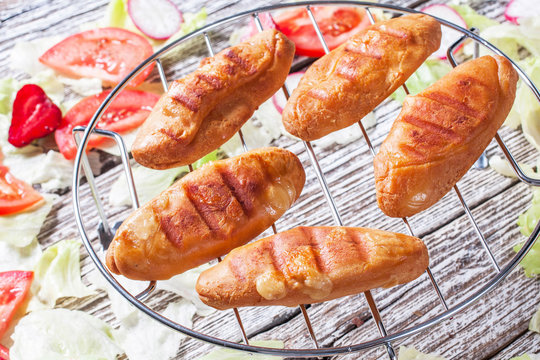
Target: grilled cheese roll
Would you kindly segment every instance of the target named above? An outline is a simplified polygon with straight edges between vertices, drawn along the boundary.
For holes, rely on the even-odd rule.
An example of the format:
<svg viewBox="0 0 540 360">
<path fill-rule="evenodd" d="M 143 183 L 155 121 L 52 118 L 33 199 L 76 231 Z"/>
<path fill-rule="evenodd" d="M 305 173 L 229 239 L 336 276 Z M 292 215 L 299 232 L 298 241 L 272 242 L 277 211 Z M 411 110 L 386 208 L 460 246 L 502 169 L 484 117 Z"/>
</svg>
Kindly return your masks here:
<svg viewBox="0 0 540 360">
<path fill-rule="evenodd" d="M 119 228 L 107 252 L 106 264 L 112 272 L 137 280 L 164 280 L 228 253 L 232 249 L 250 241 L 270 226 L 291 206 L 301 193 L 305 180 L 305 174 L 301 163 L 293 153 L 280 148 L 262 148 L 228 159 L 212 162 L 188 174 L 128 217 Z"/>
<path fill-rule="evenodd" d="M 470 168 L 486 148 L 504 121 L 512 106 L 514 100 L 518 75 L 508 60 L 500 56 L 485 56 L 465 63 L 455 68 L 448 74 L 419 94 L 406 97 L 401 111 L 374 160 L 374 167 L 378 204 L 382 211 L 389 216 L 396 217 L 410 216 L 426 209 L 443 197 Z"/>
<path fill-rule="evenodd" d="M 381 287 L 390 287 L 412 281 L 425 271 L 429 262 L 427 249 L 421 240 L 410 236 L 373 229 L 340 227 L 298 227 L 257 241 L 235 249 L 228 254 L 222 262 L 202 272 L 195 287 L 202 301 L 208 305 L 221 310 L 235 307 L 276 305 L 295 306 L 301 304 L 321 302 Z"/>
<path fill-rule="evenodd" d="M 190 164 L 216 149 L 230 139 L 252 115 L 259 105 L 272 96 L 284 83 L 294 56 L 295 45 L 281 33 L 273 29 L 259 33 L 241 44 L 226 49 L 212 57 L 204 59 L 196 71 L 172 83 L 167 93 L 162 96 L 137 134 L 132 150 L 135 160 L 145 166 L 157 169 L 163 169 Z"/>
<path fill-rule="evenodd" d="M 424 60 L 440 46 L 441 32 L 439 23 L 429 15 L 413 14 L 377 23 L 353 36 L 348 41 L 318 60 L 309 68 L 292 94 L 283 111 L 283 124 L 288 132 L 306 141 L 316 140 L 334 131 L 347 127 L 360 120 L 397 89 L 422 64 Z"/>
</svg>

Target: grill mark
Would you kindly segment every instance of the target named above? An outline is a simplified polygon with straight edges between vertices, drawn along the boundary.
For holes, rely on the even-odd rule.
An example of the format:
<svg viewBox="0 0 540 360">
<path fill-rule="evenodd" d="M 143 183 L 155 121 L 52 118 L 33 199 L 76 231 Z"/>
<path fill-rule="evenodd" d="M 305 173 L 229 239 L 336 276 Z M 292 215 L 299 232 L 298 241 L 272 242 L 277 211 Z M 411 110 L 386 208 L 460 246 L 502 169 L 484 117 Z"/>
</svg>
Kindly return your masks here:
<svg viewBox="0 0 540 360">
<path fill-rule="evenodd" d="M 434 134 L 442 134 L 451 139 L 456 141 L 460 141 L 461 137 L 453 131 L 443 126 L 427 121 L 423 120 L 416 116 L 411 114 L 406 115 L 401 117 L 400 121 L 417 127 L 421 129 L 425 129 Z"/>
<path fill-rule="evenodd" d="M 209 75 L 202 73 L 197 73 L 195 76 L 200 80 L 206 83 L 214 90 L 219 90 L 225 87 L 225 82 L 221 80 L 218 76 L 213 75 Z"/>
<path fill-rule="evenodd" d="M 218 169 L 218 171 L 217 172 L 225 186 L 227 187 L 232 195 L 233 198 L 239 203 L 240 207 L 243 212 L 248 218 L 250 214 L 253 206 L 249 206 L 246 201 L 243 197 L 237 190 L 233 184 L 229 181 L 228 176 L 227 176 L 222 173 L 222 169 Z"/>
<path fill-rule="evenodd" d="M 386 35 L 390 37 L 402 40 L 404 39 L 408 39 L 409 37 L 409 33 L 405 31 L 401 31 L 398 29 L 392 27 L 384 26 L 385 25 L 378 27 L 376 31 L 383 35 Z"/>
<path fill-rule="evenodd" d="M 357 234 L 361 235 L 357 237 L 351 235 L 348 230 L 349 229 L 345 229 L 345 233 L 346 233 L 348 237 L 354 245 L 354 247 L 358 255 L 358 260 L 365 262 L 367 262 L 367 253 L 365 250 L 365 244 L 361 243 L 361 239 L 363 239 L 365 235 L 362 231 Z"/>
<path fill-rule="evenodd" d="M 184 141 L 184 139 L 177 136 L 173 133 L 167 128 L 160 128 L 158 131 L 164 135 L 168 137 L 172 140 L 179 143 L 183 143 Z"/>
<path fill-rule="evenodd" d="M 234 49 L 230 49 L 224 53 L 224 56 L 229 59 L 232 63 L 238 66 L 244 70 L 250 72 L 252 68 L 250 64 L 244 59 L 237 54 L 237 53 L 232 50 Z"/>
<path fill-rule="evenodd" d="M 276 247 L 275 245 L 277 241 L 278 243 L 279 241 L 280 236 L 279 234 L 272 237 L 271 236 L 272 241 L 267 243 L 269 244 L 266 247 L 273 267 L 274 267 L 275 271 L 279 273 L 284 276 L 286 286 L 288 285 L 287 278 L 284 273 L 282 268 L 279 265 L 280 263 L 277 256 L 275 251 Z"/>
<path fill-rule="evenodd" d="M 400 144 L 400 148 L 401 148 L 403 152 L 406 152 L 414 154 L 414 157 L 418 158 L 422 158 L 422 159 L 426 157 L 425 154 L 424 154 L 419 151 L 414 147 L 408 144 Z"/>
<path fill-rule="evenodd" d="M 241 282 L 245 282 L 246 280 L 245 272 L 243 270 L 244 264 L 241 257 L 234 256 L 230 262 L 229 260 L 228 266 L 233 276 Z"/>
<path fill-rule="evenodd" d="M 311 253 L 315 262 L 316 268 L 317 266 L 317 271 L 322 273 L 323 272 L 324 262 L 323 264 L 322 259 L 320 256 L 320 251 L 316 251 L 318 248 L 318 244 L 314 242 L 314 238 L 311 233 L 312 232 L 308 231 L 306 227 L 300 227 L 301 232 L 302 232 L 304 237 L 308 239 L 307 243 L 309 247 Z"/>
<path fill-rule="evenodd" d="M 473 108 L 458 100 L 453 98 L 450 96 L 438 91 L 434 91 L 426 94 L 420 95 L 438 103 L 444 106 L 447 106 L 451 108 L 461 112 L 467 115 L 476 119 L 480 117 L 481 114 Z"/>
<path fill-rule="evenodd" d="M 193 112 L 198 112 L 200 108 L 200 105 L 198 99 L 197 100 L 192 97 L 179 92 L 179 93 L 170 94 L 171 98 L 183 105 L 185 107 Z"/>
<path fill-rule="evenodd" d="M 184 195 L 185 195 L 189 202 L 193 207 L 196 213 L 198 214 L 202 221 L 208 228 L 211 232 L 218 232 L 219 228 L 213 225 L 211 220 L 201 209 L 198 203 L 194 201 L 193 200 L 189 195 L 189 191 L 183 185 L 182 190 L 184 191 Z"/>
</svg>

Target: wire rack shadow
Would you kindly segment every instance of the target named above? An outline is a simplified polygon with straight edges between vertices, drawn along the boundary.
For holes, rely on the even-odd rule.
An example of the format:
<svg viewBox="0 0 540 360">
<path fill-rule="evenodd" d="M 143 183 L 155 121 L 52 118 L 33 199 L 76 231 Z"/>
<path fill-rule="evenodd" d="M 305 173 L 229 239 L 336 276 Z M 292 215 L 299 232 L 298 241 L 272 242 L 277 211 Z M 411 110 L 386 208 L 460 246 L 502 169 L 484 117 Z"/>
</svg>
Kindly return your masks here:
<svg viewBox="0 0 540 360">
<path fill-rule="evenodd" d="M 168 81 L 160 59 L 173 49 L 193 38 L 203 37 L 211 57 L 214 52 L 208 32 L 220 26 L 252 18 L 260 32 L 264 30 L 258 14 L 289 8 L 305 8 L 324 51 L 329 52 L 328 46 L 313 14 L 311 6 L 318 5 L 340 5 L 355 6 L 364 8 L 371 22 L 375 21 L 371 9 L 379 9 L 397 16 L 410 13 L 420 13 L 415 10 L 389 5 L 355 1 L 312 1 L 263 7 L 229 16 L 193 32 L 169 44 L 144 61 L 116 86 L 103 102 L 87 127 L 78 127 L 73 130 L 78 146 L 73 179 L 73 203 L 77 225 L 84 244 L 91 258 L 100 272 L 117 291 L 137 308 L 154 319 L 169 327 L 193 338 L 224 347 L 255 353 L 293 357 L 312 357 L 327 356 L 355 352 L 379 346 L 384 346 L 390 359 L 397 359 L 391 342 L 416 334 L 450 318 L 472 304 L 498 285 L 519 263 L 531 248 L 540 234 L 540 222 L 536 227 L 519 252 L 506 264 L 501 268 L 492 253 L 486 240 L 456 184 L 454 190 L 478 238 L 491 261 L 494 271 L 491 279 L 471 295 L 453 306 L 449 307 L 431 270 L 427 269 L 428 278 L 440 302 L 442 310 L 439 314 L 421 323 L 388 335 L 374 299 L 369 291 L 364 293 L 368 305 L 379 332 L 378 336 L 366 342 L 336 347 L 319 347 L 306 307 L 301 304 L 300 309 L 306 324 L 306 328 L 313 342 L 314 348 L 295 348 L 277 349 L 250 345 L 238 309 L 233 310 L 244 343 L 237 343 L 211 336 L 183 326 L 148 307 L 143 301 L 150 296 L 156 287 L 156 282 L 150 282 L 145 290 L 138 294 L 132 294 L 124 288 L 103 264 L 91 242 L 81 213 L 80 180 L 84 171 L 101 222 L 97 230 L 102 244 L 111 240 L 116 227 L 110 225 L 104 210 L 86 154 L 86 148 L 91 134 L 97 134 L 111 138 L 118 144 L 134 210 L 139 207 L 137 192 L 134 183 L 127 149 L 121 136 L 114 132 L 96 129 L 97 124 L 109 105 L 130 80 L 153 63 L 157 67 L 164 90 L 168 90 Z M 448 61 L 453 66 L 458 65 L 452 53 L 456 47 L 468 39 L 474 42 L 476 57 L 480 46 L 494 53 L 506 57 L 513 65 L 522 80 L 530 89 L 540 103 L 540 93 L 528 76 L 510 59 L 496 47 L 477 35 L 473 29 L 467 30 L 445 20 L 435 17 L 442 26 L 460 32 L 463 36 L 447 49 Z M 335 225 L 342 225 L 341 217 L 316 155 L 310 143 L 304 141 L 304 146 L 329 208 Z M 496 140 L 519 179 L 526 184 L 540 186 L 540 180 L 528 177 L 522 170 L 501 137 L 497 133 Z M 370 152 L 375 156 L 375 151 L 364 127 L 360 121 L 358 123 Z M 402 220 L 409 234 L 414 235 L 413 230 L 405 217 Z M 248 150 L 242 132 L 238 131 L 238 135 L 242 143 L 244 150 Z M 285 84 L 282 89 L 285 97 L 289 98 L 289 92 Z M 407 94 L 408 90 L 404 85 L 404 89 Z"/>
</svg>

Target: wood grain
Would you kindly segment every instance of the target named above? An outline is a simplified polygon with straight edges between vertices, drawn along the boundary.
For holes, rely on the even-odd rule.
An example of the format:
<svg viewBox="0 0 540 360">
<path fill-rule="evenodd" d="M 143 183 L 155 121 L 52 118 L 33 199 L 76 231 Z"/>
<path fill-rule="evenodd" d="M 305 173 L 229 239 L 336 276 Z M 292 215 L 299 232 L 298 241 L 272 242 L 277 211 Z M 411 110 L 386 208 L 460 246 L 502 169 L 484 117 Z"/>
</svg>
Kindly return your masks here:
<svg viewBox="0 0 540 360">
<path fill-rule="evenodd" d="M 463 312 L 429 330 L 396 343 L 415 346 L 421 350 L 436 352 L 450 359 L 504 359 L 540 349 L 540 335 L 527 331 L 528 322 L 540 300 L 539 281 L 525 278 L 520 270 L 516 270 L 497 289 Z M 415 234 L 422 237 L 430 250 L 432 270 L 450 304 L 455 304 L 473 293 L 495 273 L 455 194 L 451 192 L 430 209 L 411 218 L 410 222 Z M 329 148 L 314 147 L 345 225 L 372 227 L 401 232 L 406 230 L 401 221 L 385 217 L 376 205 L 371 155 L 363 138 L 351 144 Z M 523 240 L 515 223 L 517 216 L 529 206 L 530 194 L 528 187 L 512 179 L 503 177 L 490 170 L 471 169 L 458 184 L 500 265 L 505 265 L 513 255 L 512 245 Z M 3 75 L 24 76 L 9 69 L 9 54 L 16 41 L 77 32 L 80 24 L 97 20 L 103 16 L 107 1 L 70 2 L 65 0 L 23 2 L 18 0 L 0 4 L 0 71 Z M 364 297 L 358 295 L 311 306 L 308 311 L 321 346 L 341 346 L 359 343 L 379 336 Z M 416 281 L 396 288 L 374 291 L 373 295 L 389 332 L 396 332 L 440 314 L 442 308 L 427 278 L 424 274 Z M 298 308 L 269 307 L 239 309 L 248 335 L 256 339 L 282 339 L 290 347 L 313 347 Z M 276 224 L 279 231 L 298 225 L 331 225 L 333 221 L 303 145 L 289 138 L 283 137 L 274 143 L 295 152 L 303 162 L 308 176 L 302 196 L 292 209 Z M 38 239 L 44 247 L 62 239 L 78 236 L 71 201 L 71 192 L 60 196 L 42 229 Z M 240 335 L 231 310 L 196 319 L 192 328 L 208 334 L 239 342 Z M 98 186 L 111 223 L 125 218 L 131 211 L 127 208 L 114 209 L 108 205 L 108 189 L 121 172 L 117 159 L 104 157 L 98 173 Z M 192 43 L 192 49 L 163 59 L 170 80 L 194 70 L 201 58 L 208 55 L 202 38 Z M 98 295 L 81 299 L 63 299 L 58 306 L 86 311 L 118 326 L 105 294 L 101 291 Z M 376 109 L 377 126 L 367 131 L 373 144 L 378 149 L 399 110 L 398 103 L 387 101 Z M 538 154 L 526 141 L 520 132 L 504 128 L 499 132 L 519 161 L 534 163 Z M 206 3 L 210 21 L 270 2 L 261 0 L 232 2 L 220 0 Z M 87 184 L 80 189 L 81 212 L 90 236 L 96 243 L 96 228 L 99 221 Z M 177 359 L 193 359 L 212 350 L 214 346 L 188 339 L 178 351 Z M 505 3 L 493 0 L 473 1 L 474 7 L 490 17 L 501 20 Z M 385 350 L 379 347 L 361 353 L 334 357 L 338 359 L 388 359 Z M 232 25 L 210 33 L 216 51 L 224 48 Z M 146 303 L 159 310 L 174 297 L 163 291 L 154 294 Z M 88 273 L 97 271 L 85 251 L 81 250 L 83 281 L 88 282 Z M 176 1 L 181 11 L 197 11 L 202 4 L 194 0 Z M 502 154 L 493 141 L 487 155 Z M 394 4 L 410 4 L 415 1 L 395 1 Z M 158 79 L 155 71 L 151 77 Z"/>
</svg>

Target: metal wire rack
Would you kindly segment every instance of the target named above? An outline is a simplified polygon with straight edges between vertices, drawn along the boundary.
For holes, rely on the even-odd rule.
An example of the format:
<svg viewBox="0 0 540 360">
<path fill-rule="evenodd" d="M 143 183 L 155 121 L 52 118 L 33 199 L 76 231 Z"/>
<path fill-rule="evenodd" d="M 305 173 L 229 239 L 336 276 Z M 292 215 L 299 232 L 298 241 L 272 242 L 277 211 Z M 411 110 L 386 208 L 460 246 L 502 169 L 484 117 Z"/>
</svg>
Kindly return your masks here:
<svg viewBox="0 0 540 360">
<path fill-rule="evenodd" d="M 193 38 L 203 36 L 210 56 L 215 55 L 208 32 L 222 25 L 252 17 L 259 31 L 264 31 L 258 14 L 287 8 L 298 7 L 305 8 L 323 48 L 328 53 L 328 47 L 311 9 L 312 5 L 340 5 L 364 7 L 371 22 L 375 21 L 370 9 L 377 8 L 397 15 L 420 12 L 411 9 L 390 5 L 356 1 L 307 1 L 290 4 L 282 4 L 264 7 L 236 14 L 206 26 L 175 41 L 157 52 L 143 62 L 118 84 L 101 105 L 87 127 L 78 127 L 74 129 L 74 136 L 78 146 L 73 179 L 73 201 L 77 225 L 87 251 L 101 273 L 115 289 L 137 308 L 154 319 L 169 327 L 199 340 L 234 349 L 264 354 L 300 357 L 327 356 L 355 352 L 377 346 L 384 346 L 390 359 L 397 359 L 392 342 L 420 332 L 453 316 L 476 301 L 499 284 L 517 265 L 531 248 L 540 234 L 540 222 L 536 227 L 519 252 L 501 269 L 457 185 L 454 190 L 474 230 L 493 266 L 493 277 L 473 294 L 450 308 L 430 268 L 426 272 L 443 310 L 439 314 L 424 322 L 392 334 L 388 334 L 378 308 L 369 290 L 364 293 L 368 305 L 379 332 L 379 336 L 366 342 L 338 347 L 320 348 L 305 306 L 299 306 L 314 347 L 309 349 L 276 349 L 250 345 L 238 309 L 233 309 L 244 344 L 213 337 L 183 326 L 148 307 L 142 302 L 156 289 L 156 282 L 151 280 L 145 290 L 138 294 L 132 294 L 121 285 L 103 264 L 91 243 L 82 218 L 79 193 L 80 187 L 81 168 L 83 169 L 101 221 L 97 232 L 112 237 L 114 230 L 110 225 L 106 216 L 85 151 L 90 135 L 97 134 L 111 138 L 118 144 L 134 210 L 140 207 L 129 160 L 128 151 L 121 136 L 114 132 L 96 129 L 97 123 L 112 101 L 131 79 L 153 63 L 157 67 L 164 90 L 168 90 L 168 82 L 161 60 L 163 56 L 176 47 Z M 435 17 L 441 25 L 460 32 L 464 35 L 448 48 L 447 55 L 450 64 L 455 67 L 457 63 L 453 55 L 455 48 L 468 39 L 474 42 L 476 56 L 481 45 L 496 54 L 506 57 L 513 65 L 523 82 L 528 86 L 535 96 L 540 102 L 540 93 L 533 83 L 517 65 L 497 48 L 477 35 L 473 29 L 467 30 L 445 20 Z M 344 225 L 316 155 L 310 142 L 303 142 L 310 161 L 328 205 L 335 225 Z M 528 177 L 522 170 L 501 137 L 497 133 L 496 140 L 519 179 L 526 184 L 540 186 L 540 180 Z M 357 121 L 371 154 L 376 155 L 368 135 L 362 123 Z M 402 219 L 408 234 L 415 235 L 407 219 Z M 243 134 L 238 132 L 244 151 L 248 150 Z M 289 92 L 285 84 L 282 89 L 285 97 L 289 98 Z M 273 232 L 277 232 L 276 225 L 272 225 Z M 409 93 L 407 87 L 403 85 L 404 92 Z M 84 133 L 81 139 L 79 133 Z"/>
</svg>

